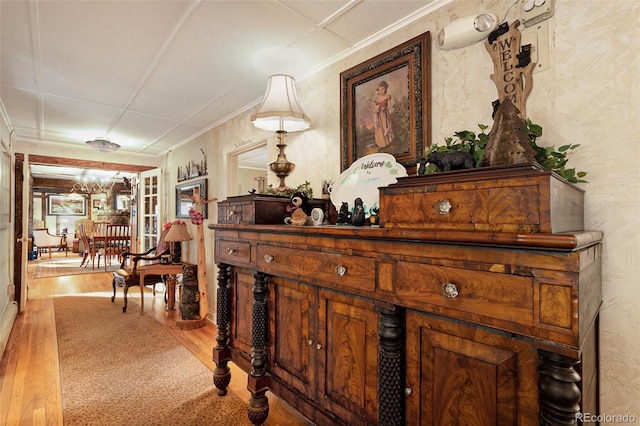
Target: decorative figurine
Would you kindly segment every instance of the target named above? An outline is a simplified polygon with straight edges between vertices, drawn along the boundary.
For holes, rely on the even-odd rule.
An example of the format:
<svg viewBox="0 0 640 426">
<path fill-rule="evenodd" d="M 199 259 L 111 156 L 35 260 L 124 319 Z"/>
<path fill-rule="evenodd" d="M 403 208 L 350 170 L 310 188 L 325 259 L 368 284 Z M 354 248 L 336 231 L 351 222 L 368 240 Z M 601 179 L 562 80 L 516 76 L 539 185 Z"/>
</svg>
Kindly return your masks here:
<svg viewBox="0 0 640 426">
<path fill-rule="evenodd" d="M 365 213 L 362 198 L 356 198 L 354 202 L 354 210 L 351 217 L 351 221 L 352 225 L 357 226 L 363 226 L 365 222 Z"/>
<path fill-rule="evenodd" d="M 342 202 L 341 206 L 338 213 L 338 216 L 336 224 L 339 225 L 346 225 L 350 223 L 351 215 L 351 213 L 348 208 L 348 203 L 346 202 Z"/>
<path fill-rule="evenodd" d="M 371 227 L 380 227 L 379 222 L 379 209 L 378 207 L 374 207 L 370 209 L 370 214 L 369 218 Z"/>
<path fill-rule="evenodd" d="M 461 151 L 441 152 L 433 151 L 427 157 L 428 162 L 437 166 L 440 172 L 444 172 L 461 169 L 470 169 L 474 167 L 474 158 L 470 153 Z"/>
<path fill-rule="evenodd" d="M 489 135 L 489 139 L 486 145 L 483 157 L 483 166 L 495 166 L 515 164 L 530 163 L 535 162 L 536 153 L 531 144 L 531 139 L 526 131 L 524 123 L 520 117 L 517 108 L 508 97 L 501 102 L 496 111 L 494 118 L 494 123 Z"/>
<path fill-rule="evenodd" d="M 182 320 L 195 320 L 200 319 L 199 310 L 200 295 L 198 290 L 197 265 L 185 265 L 183 269 L 182 284 L 182 293 L 180 303 L 180 309 Z"/>
</svg>

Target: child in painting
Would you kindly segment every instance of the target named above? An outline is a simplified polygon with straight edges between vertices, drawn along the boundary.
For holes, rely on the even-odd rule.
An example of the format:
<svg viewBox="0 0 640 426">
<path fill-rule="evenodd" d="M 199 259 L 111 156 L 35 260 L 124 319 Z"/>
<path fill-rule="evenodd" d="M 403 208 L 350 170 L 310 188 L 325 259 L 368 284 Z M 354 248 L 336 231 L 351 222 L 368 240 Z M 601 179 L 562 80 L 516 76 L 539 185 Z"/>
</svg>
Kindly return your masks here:
<svg viewBox="0 0 640 426">
<path fill-rule="evenodd" d="M 373 107 L 375 131 L 375 143 L 378 148 L 384 148 L 393 142 L 394 137 L 391 120 L 391 115 L 392 99 L 391 95 L 387 93 L 388 89 L 388 83 L 383 80 L 378 85 L 376 89 L 378 95 L 374 100 L 374 107 Z"/>
</svg>

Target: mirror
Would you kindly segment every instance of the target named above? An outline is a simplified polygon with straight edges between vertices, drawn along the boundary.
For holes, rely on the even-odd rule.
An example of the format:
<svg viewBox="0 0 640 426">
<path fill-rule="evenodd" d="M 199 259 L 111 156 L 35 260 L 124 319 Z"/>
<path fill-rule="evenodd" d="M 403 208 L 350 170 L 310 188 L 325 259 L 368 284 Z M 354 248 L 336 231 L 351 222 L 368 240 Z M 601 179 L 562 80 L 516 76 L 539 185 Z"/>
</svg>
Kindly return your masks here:
<svg viewBox="0 0 640 426">
<path fill-rule="evenodd" d="M 193 197 L 195 193 L 195 188 L 199 188 L 199 193 L 203 201 L 207 199 L 207 178 L 177 185 L 176 186 L 176 211 L 175 218 L 190 218 L 189 211 L 193 206 Z M 202 214 L 206 220 L 207 217 L 207 204 L 204 202 Z"/>
</svg>

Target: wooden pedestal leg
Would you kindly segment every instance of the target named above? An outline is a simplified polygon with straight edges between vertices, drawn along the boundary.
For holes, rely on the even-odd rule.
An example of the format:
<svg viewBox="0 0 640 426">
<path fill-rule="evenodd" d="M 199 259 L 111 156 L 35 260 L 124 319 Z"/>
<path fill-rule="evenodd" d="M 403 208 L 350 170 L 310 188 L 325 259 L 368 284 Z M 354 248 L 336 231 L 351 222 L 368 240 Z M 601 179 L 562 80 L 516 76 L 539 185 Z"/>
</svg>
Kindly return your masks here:
<svg viewBox="0 0 640 426">
<path fill-rule="evenodd" d="M 378 307 L 379 315 L 378 327 L 379 343 L 378 368 L 378 399 L 379 403 L 378 414 L 378 423 L 384 426 L 404 425 L 404 412 L 405 412 L 403 362 L 402 346 L 403 338 L 403 325 L 402 316 L 398 308 L 393 309 Z"/>
<path fill-rule="evenodd" d="M 252 424 L 257 425 L 262 425 L 267 419 L 269 412 L 269 408 L 268 399 L 265 394 L 268 389 L 268 379 L 266 374 L 267 358 L 267 330 L 268 326 L 267 307 L 267 283 L 265 274 L 257 272 L 254 276 L 252 318 L 252 341 L 251 370 L 248 380 L 248 388 L 251 393 L 248 410 L 248 417 Z"/>
<path fill-rule="evenodd" d="M 546 351 L 540 350 L 541 362 L 539 367 L 540 413 L 540 425 L 577 425 L 580 408 L 581 393 L 578 384 L 581 378 L 574 368 L 579 361 L 562 355 Z"/>
<path fill-rule="evenodd" d="M 216 365 L 213 374 L 213 381 L 215 386 L 218 390 L 218 395 L 223 396 L 227 394 L 227 389 L 231 379 L 230 369 L 227 363 L 231 360 L 229 344 L 230 320 L 231 303 L 230 294 L 230 266 L 220 263 L 218 266 L 218 273 L 217 280 L 218 284 L 217 293 L 217 324 L 216 345 L 213 351 L 213 360 Z"/>
</svg>

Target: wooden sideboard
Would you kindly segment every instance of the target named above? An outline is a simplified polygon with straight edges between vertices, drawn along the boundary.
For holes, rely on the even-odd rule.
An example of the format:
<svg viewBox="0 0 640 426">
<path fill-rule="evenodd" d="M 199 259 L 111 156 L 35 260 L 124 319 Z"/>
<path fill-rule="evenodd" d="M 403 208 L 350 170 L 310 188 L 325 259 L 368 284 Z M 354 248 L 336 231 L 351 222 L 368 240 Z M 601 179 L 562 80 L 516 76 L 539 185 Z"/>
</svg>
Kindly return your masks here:
<svg viewBox="0 0 640 426">
<path fill-rule="evenodd" d="M 248 385 L 251 395 L 247 414 L 253 424 L 262 424 L 268 416 L 267 389 L 280 396 L 316 425 L 553 425 L 576 424 L 576 412 L 598 413 L 598 315 L 601 302 L 601 232 L 541 233 L 337 226 L 302 227 L 227 223 L 208 226 L 215 232 L 215 261 L 218 265 L 217 312 L 214 383 L 223 396 L 230 381 L 230 360 L 249 373 Z"/>
</svg>

